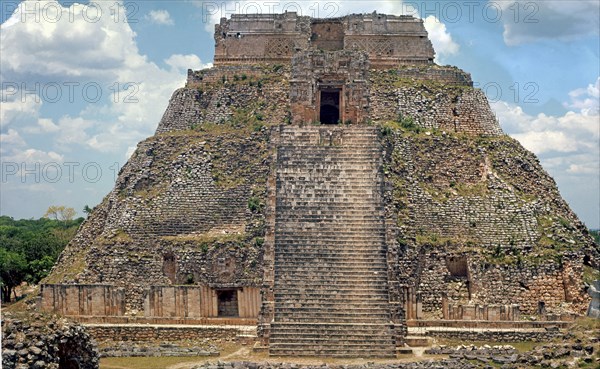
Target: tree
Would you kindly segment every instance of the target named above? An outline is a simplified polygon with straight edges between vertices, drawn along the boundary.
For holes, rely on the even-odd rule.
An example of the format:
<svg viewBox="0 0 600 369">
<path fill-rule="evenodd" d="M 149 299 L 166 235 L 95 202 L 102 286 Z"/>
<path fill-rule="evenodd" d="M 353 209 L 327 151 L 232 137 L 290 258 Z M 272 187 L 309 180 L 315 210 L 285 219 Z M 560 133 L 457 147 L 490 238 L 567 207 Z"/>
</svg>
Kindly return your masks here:
<svg viewBox="0 0 600 369">
<path fill-rule="evenodd" d="M 0 280 L 2 300 L 4 302 L 10 302 L 10 296 L 16 286 L 20 285 L 24 281 L 27 271 L 28 264 L 24 256 L 21 254 L 0 248 Z"/>
<path fill-rule="evenodd" d="M 49 217 L 41 218 L 37 220 L 29 219 L 14 220 L 12 217 L 0 216 L 0 273 L 1 299 L 8 301 L 11 293 L 15 292 L 14 288 L 24 281 L 35 284 L 48 275 L 55 261 L 66 245 L 74 236 L 79 226 L 83 222 L 83 218 L 71 220 L 58 220 L 49 218 L 58 218 L 70 215 L 68 213 L 62 214 L 58 206 L 49 213 Z"/>
<path fill-rule="evenodd" d="M 88 215 L 87 216 L 91 215 L 91 213 L 92 213 L 94 209 L 89 207 L 87 204 L 86 204 L 83 209 L 83 212 Z"/>
<path fill-rule="evenodd" d="M 56 259 L 50 256 L 46 255 L 39 259 L 34 260 L 29 263 L 29 274 L 26 279 L 28 283 L 35 284 L 39 283 L 39 281 L 47 276 L 54 265 L 55 260 Z"/>
<path fill-rule="evenodd" d="M 75 217 L 76 211 L 72 208 L 63 206 L 51 205 L 47 210 L 44 216 L 46 218 L 64 221 L 71 220 Z"/>
</svg>

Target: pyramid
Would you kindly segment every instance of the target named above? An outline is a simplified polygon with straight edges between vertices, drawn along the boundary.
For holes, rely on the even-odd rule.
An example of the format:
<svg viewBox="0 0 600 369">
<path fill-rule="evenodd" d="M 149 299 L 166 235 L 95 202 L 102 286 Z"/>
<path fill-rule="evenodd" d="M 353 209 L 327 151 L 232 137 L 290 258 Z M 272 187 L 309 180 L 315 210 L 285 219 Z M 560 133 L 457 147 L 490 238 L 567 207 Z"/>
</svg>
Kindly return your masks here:
<svg viewBox="0 0 600 369">
<path fill-rule="evenodd" d="M 598 268 L 599 247 L 559 193 L 556 184 L 532 153 L 503 133 L 482 91 L 474 88 L 470 75 L 458 68 L 434 64 L 434 51 L 421 20 L 408 16 L 356 14 L 334 19 L 319 19 L 289 14 L 234 15 L 215 26 L 215 62 L 213 68 L 189 72 L 186 86 L 175 91 L 153 137 L 143 140 L 119 174 L 114 188 L 91 213 L 41 286 L 40 307 L 85 321 L 255 325 L 272 355 L 392 357 L 406 335 L 408 322 L 418 320 L 461 320 L 512 321 L 535 314 L 560 319 L 567 314 L 584 314 L 589 301 L 583 281 L 585 269 Z"/>
</svg>

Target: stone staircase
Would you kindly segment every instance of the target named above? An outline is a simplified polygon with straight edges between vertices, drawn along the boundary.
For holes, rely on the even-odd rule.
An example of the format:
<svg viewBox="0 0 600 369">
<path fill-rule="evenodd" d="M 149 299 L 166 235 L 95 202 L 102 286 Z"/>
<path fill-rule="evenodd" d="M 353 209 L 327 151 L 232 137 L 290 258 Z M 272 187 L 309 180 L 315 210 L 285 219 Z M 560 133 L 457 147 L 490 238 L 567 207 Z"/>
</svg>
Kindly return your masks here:
<svg viewBox="0 0 600 369">
<path fill-rule="evenodd" d="M 375 128 L 367 126 L 313 126 L 307 127 L 285 126 L 280 128 L 276 172 L 274 313 L 269 342 L 271 355 L 287 356 L 376 357 L 394 357 L 396 340 L 391 319 L 388 287 L 384 211 L 382 199 L 382 151 Z"/>
</svg>

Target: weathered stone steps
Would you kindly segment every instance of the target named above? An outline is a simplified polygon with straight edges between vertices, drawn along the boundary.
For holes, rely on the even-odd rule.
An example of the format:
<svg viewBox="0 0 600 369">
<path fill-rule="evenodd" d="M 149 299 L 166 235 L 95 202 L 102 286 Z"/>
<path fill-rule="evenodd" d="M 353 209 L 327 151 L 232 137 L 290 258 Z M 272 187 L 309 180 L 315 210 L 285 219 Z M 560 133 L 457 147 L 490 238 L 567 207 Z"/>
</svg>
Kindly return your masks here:
<svg viewBox="0 0 600 369">
<path fill-rule="evenodd" d="M 378 129 L 366 126 L 346 127 L 306 127 L 280 126 L 277 160 L 275 212 L 274 319 L 271 325 L 270 340 L 270 355 L 306 355 L 352 357 L 361 356 L 376 356 L 393 357 L 395 353 L 395 337 L 393 328 L 390 324 L 391 316 L 388 292 L 385 214 L 382 196 L 382 149 L 378 141 Z"/>
</svg>

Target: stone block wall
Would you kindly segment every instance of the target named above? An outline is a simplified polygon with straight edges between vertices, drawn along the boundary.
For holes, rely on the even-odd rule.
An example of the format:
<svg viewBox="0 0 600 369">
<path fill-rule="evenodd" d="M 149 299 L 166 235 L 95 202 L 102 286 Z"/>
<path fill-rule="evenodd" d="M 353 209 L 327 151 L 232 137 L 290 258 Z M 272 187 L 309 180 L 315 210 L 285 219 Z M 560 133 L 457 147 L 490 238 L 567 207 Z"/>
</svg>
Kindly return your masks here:
<svg viewBox="0 0 600 369">
<path fill-rule="evenodd" d="M 207 339 L 211 340 L 228 339 L 233 339 L 238 335 L 244 331 L 236 327 L 190 327 L 129 325 L 95 324 L 86 324 L 86 330 L 96 341 L 122 341 L 145 342 L 153 342 L 157 341 L 168 342 L 187 341 L 185 340 L 201 341 Z"/>
<path fill-rule="evenodd" d="M 398 16 L 373 13 L 371 14 L 359 15 L 355 14 L 348 16 L 345 20 L 346 29 L 344 43 L 344 49 L 364 51 L 368 54 L 374 68 L 378 69 L 393 68 L 401 64 L 425 64 L 432 63 L 435 53 L 426 31 L 421 20 L 410 16 Z"/>
<path fill-rule="evenodd" d="M 370 101 L 370 119 L 374 121 L 393 121 L 403 118 L 412 119 L 416 125 L 429 129 L 436 129 L 448 132 L 455 132 L 476 135 L 501 135 L 502 131 L 484 93 L 480 90 L 472 88 L 472 83 L 468 74 L 453 68 L 432 67 L 423 69 L 409 68 L 387 71 L 372 71 L 370 78 L 372 93 Z"/>
<path fill-rule="evenodd" d="M 518 305 L 459 305 L 449 304 L 447 310 L 443 311 L 444 319 L 447 320 L 473 320 L 506 321 L 518 321 L 520 318 L 520 311 Z"/>
<path fill-rule="evenodd" d="M 204 124 L 214 124 L 221 125 L 234 121 L 241 123 L 256 119 L 255 126 L 266 125 L 284 124 L 288 118 L 290 109 L 289 94 L 289 80 L 290 66 L 284 66 L 250 67 L 246 66 L 223 66 L 189 73 L 186 87 L 177 90 L 173 93 L 168 106 L 159 123 L 156 133 L 161 134 L 179 130 L 190 130 L 197 129 Z"/>
<path fill-rule="evenodd" d="M 122 316 L 125 312 L 125 294 L 123 288 L 115 288 L 109 285 L 42 285 L 40 295 L 40 310 L 56 313 L 67 316 L 91 315 L 100 316 Z"/>
<path fill-rule="evenodd" d="M 39 310 L 73 317 L 124 317 L 126 309 L 124 288 L 108 285 L 42 285 L 41 295 L 39 299 Z M 166 321 L 203 321 L 203 318 L 219 318 L 219 303 L 216 289 L 205 286 L 149 286 L 143 290 L 143 317 L 153 321 L 164 317 Z M 235 302 L 238 315 L 230 317 L 238 319 L 241 323 L 244 319 L 257 319 L 261 301 L 259 289 L 255 287 L 233 288 L 236 297 Z"/>
<path fill-rule="evenodd" d="M 215 28 L 215 65 L 235 65 L 253 63 L 289 63 L 292 57 L 297 51 L 318 50 L 334 51 L 345 50 L 366 52 L 375 68 L 383 68 L 394 67 L 404 63 L 414 64 L 425 63 L 432 63 L 434 58 L 434 50 L 421 20 L 410 16 L 397 16 L 381 14 L 355 14 L 340 18 L 326 19 L 312 19 L 293 12 L 282 14 L 258 14 L 234 15 L 228 20 L 224 18 Z"/>
<path fill-rule="evenodd" d="M 216 290 L 206 286 L 152 286 L 145 292 L 144 311 L 146 317 L 196 318 L 205 317 L 218 317 L 218 299 Z M 258 288 L 250 287 L 245 287 L 236 291 L 238 308 L 240 318 L 257 318 L 260 306 L 260 294 Z"/>
<path fill-rule="evenodd" d="M 443 296 L 447 296 L 449 305 L 500 305 L 517 304 L 523 315 L 539 314 L 541 305 L 547 314 L 583 313 L 589 300 L 582 282 L 584 256 L 594 260 L 597 251 L 587 233 L 580 231 L 580 222 L 561 199 L 553 182 L 532 154 L 507 137 L 454 136 L 437 132 L 429 135 L 405 132 L 394 137 L 388 158 L 390 171 L 388 177 L 394 199 L 391 204 L 398 212 L 397 234 L 400 251 L 398 259 L 400 280 L 415 288 L 414 296 L 421 298 L 423 316 L 442 318 Z M 410 317 L 416 316 L 408 307 Z"/>
<path fill-rule="evenodd" d="M 282 14 L 256 14 L 232 15 L 230 20 L 222 18 L 220 24 L 215 26 L 215 65 L 225 65 L 267 62 L 284 63 L 289 63 L 296 49 L 306 49 L 311 35 L 310 28 L 310 18 L 299 16 L 294 11 Z"/>
<path fill-rule="evenodd" d="M 65 249 L 59 264 L 45 283 L 109 284 L 125 288 L 125 310 L 128 315 L 140 314 L 143 309 L 143 290 L 150 285 L 191 284 L 210 284 L 214 287 L 240 288 L 260 285 L 262 278 L 261 260 L 264 238 L 264 219 L 262 208 L 270 159 L 266 144 L 268 132 L 254 132 L 247 127 L 245 132 L 230 128 L 210 133 L 158 136 L 141 143 L 136 152 L 121 172 L 114 190 L 108 195 L 82 227 L 79 237 L 92 237 L 87 248 L 82 250 L 76 242 Z"/>
</svg>

